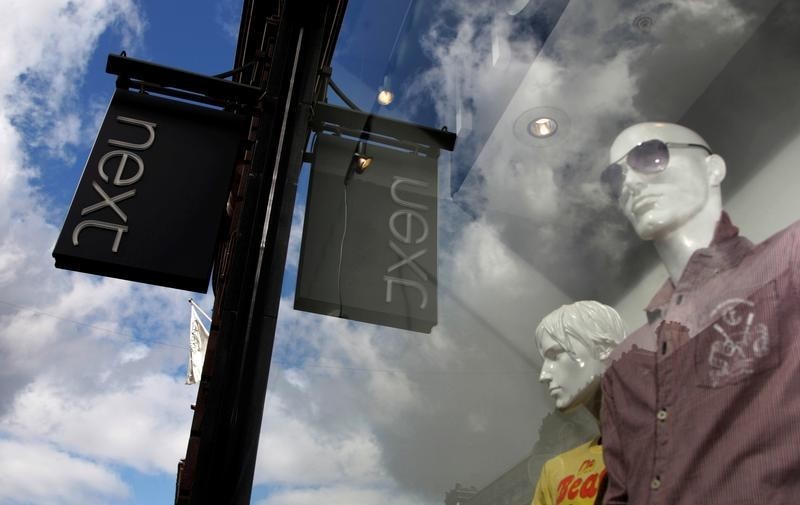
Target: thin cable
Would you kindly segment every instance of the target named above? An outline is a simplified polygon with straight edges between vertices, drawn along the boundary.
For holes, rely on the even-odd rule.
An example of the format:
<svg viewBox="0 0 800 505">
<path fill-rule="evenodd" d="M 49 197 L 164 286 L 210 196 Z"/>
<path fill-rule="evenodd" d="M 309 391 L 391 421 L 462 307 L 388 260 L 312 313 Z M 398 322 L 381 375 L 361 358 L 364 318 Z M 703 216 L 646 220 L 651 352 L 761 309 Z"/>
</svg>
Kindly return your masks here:
<svg viewBox="0 0 800 505">
<path fill-rule="evenodd" d="M 282 365 L 287 369 L 299 369 L 306 372 L 310 369 L 345 371 L 372 373 L 379 373 L 400 374 L 405 375 L 410 378 L 416 375 L 526 375 L 538 377 L 538 371 L 529 369 L 515 370 L 498 369 L 490 370 L 444 370 L 422 369 L 380 368 L 355 367 L 340 365 L 311 364 L 303 363 L 301 367 L 289 362 L 278 359 L 274 359 L 270 362 L 274 364 Z"/>
<path fill-rule="evenodd" d="M 414 0 L 409 0 L 409 2 L 404 15 L 402 19 L 395 39 L 391 50 L 390 51 L 389 56 L 386 60 L 391 60 L 395 50 L 400 37 L 401 33 L 406 21 L 407 17 L 414 2 Z"/>
<path fill-rule="evenodd" d="M 347 188 L 347 184 L 344 184 L 344 215 L 343 230 L 340 242 L 337 270 L 337 285 L 339 300 L 339 318 L 343 317 L 343 301 L 341 281 L 341 270 L 343 258 L 343 247 L 347 231 L 348 209 L 347 203 L 348 197 Z"/>
<path fill-rule="evenodd" d="M 149 342 L 137 337 L 131 333 L 124 333 L 100 327 L 74 320 L 48 313 L 31 307 L 0 300 L 0 304 L 2 304 L 24 310 L 28 310 L 36 314 L 68 322 L 81 326 L 93 329 L 103 333 L 117 335 L 130 338 L 135 342 L 150 345 L 158 345 L 182 349 L 186 349 L 186 346 L 179 346 L 162 342 Z"/>
</svg>

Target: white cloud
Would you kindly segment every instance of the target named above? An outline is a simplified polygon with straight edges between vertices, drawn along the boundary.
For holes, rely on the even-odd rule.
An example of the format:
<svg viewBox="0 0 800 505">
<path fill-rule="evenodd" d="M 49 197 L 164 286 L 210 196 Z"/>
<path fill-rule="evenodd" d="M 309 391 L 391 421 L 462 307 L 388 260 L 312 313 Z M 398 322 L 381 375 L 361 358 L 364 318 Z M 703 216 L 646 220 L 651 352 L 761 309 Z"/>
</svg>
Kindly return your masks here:
<svg viewBox="0 0 800 505">
<path fill-rule="evenodd" d="M 222 29 L 225 34 L 233 40 L 237 40 L 241 18 L 242 3 L 235 0 L 221 0 L 215 4 L 215 21 Z"/>
<path fill-rule="evenodd" d="M 136 0 L 34 0 L 5 4 L 5 28 L 0 33 L 0 215 L 0 401 L 0 501 L 14 503 L 106 503 L 127 498 L 130 490 L 113 468 L 132 468 L 140 471 L 174 473 L 176 462 L 184 455 L 196 389 L 184 386 L 180 377 L 172 377 L 185 362 L 188 349 L 185 338 L 188 307 L 182 292 L 56 270 L 50 255 L 63 214 L 39 188 L 42 183 L 65 178 L 60 166 L 76 157 L 76 146 L 86 147 L 93 138 L 106 98 L 93 98 L 88 105 L 79 102 L 79 90 L 89 60 L 102 34 L 112 30 L 126 48 L 136 47 L 146 25 Z M 33 157 L 35 148 L 49 156 L 50 167 Z"/>
<path fill-rule="evenodd" d="M 0 474 L 0 503 L 35 503 L 39 505 L 87 505 L 108 503 L 112 500 L 125 499 L 129 494 L 129 490 L 117 474 L 101 466 L 84 459 L 78 458 L 41 443 L 22 443 L 0 438 L 0 466 L 3 470 Z"/>
<path fill-rule="evenodd" d="M 122 364 L 140 360 L 146 357 L 152 350 L 146 345 L 139 343 L 133 343 L 125 346 L 119 353 L 119 362 Z"/>
<path fill-rule="evenodd" d="M 259 457 L 256 469 L 256 482 L 260 483 L 320 486 L 337 482 L 345 482 L 355 485 L 373 482 L 381 479 L 380 448 L 374 436 L 363 428 L 329 432 L 327 428 L 314 426 L 283 404 L 280 394 L 273 392 L 269 397 L 260 443 Z"/>
<path fill-rule="evenodd" d="M 118 30 L 124 47 L 136 45 L 145 25 L 134 0 L 79 0 L 70 2 L 41 0 L 30 2 L 11 1 L 12 5 L 6 5 L 7 12 L 13 13 L 14 19 L 8 21 L 0 37 L 0 68 L 4 69 L 0 81 L 0 93 L 3 112 L 36 135 L 27 137 L 29 145 L 43 145 L 55 154 L 63 154 L 64 147 L 79 143 L 79 107 L 73 92 L 81 81 L 90 57 L 101 34 L 110 28 Z"/>
<path fill-rule="evenodd" d="M 170 473 L 185 452 L 191 413 L 190 406 L 197 390 L 185 386 L 180 379 L 159 374 L 150 374 L 129 384 L 113 386 L 105 383 L 103 390 L 84 393 L 77 397 L 68 388 L 58 383 L 41 379 L 28 386 L 16 399 L 12 412 L 0 421 L 0 429 L 20 440 L 45 440 L 65 451 L 98 460 L 129 466 L 145 472 L 161 471 Z"/>
</svg>

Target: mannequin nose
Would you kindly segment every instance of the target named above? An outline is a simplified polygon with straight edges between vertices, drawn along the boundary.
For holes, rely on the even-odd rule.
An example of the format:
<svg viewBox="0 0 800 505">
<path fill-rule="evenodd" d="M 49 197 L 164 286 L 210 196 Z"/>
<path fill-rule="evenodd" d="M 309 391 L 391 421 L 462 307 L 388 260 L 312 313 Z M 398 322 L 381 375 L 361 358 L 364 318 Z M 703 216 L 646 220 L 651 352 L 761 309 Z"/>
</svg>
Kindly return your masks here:
<svg viewBox="0 0 800 505">
<path fill-rule="evenodd" d="M 547 383 L 551 381 L 552 377 L 549 370 L 548 371 L 549 366 L 546 362 L 542 367 L 539 377 L 539 381 L 543 383 Z"/>
<path fill-rule="evenodd" d="M 621 188 L 623 196 L 635 195 L 642 191 L 646 185 L 642 178 L 641 174 L 640 174 L 634 170 L 628 169 L 623 176 L 622 188 Z"/>
</svg>

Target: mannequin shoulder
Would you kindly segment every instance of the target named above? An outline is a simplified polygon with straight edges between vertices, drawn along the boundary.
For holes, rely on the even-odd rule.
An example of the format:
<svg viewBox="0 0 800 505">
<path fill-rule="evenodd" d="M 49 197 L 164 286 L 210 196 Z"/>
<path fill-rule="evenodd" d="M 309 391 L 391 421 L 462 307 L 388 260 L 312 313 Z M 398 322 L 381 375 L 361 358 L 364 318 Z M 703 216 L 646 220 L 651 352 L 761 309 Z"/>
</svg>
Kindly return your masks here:
<svg viewBox="0 0 800 505">
<path fill-rule="evenodd" d="M 765 250 L 778 250 L 783 252 L 783 254 L 791 254 L 800 259 L 800 220 L 799 220 L 778 231 L 757 245 L 757 249 Z"/>
<path fill-rule="evenodd" d="M 780 236 L 791 237 L 797 239 L 800 235 L 800 220 L 797 220 L 789 225 L 783 229 L 774 234 L 773 237 Z"/>
<path fill-rule="evenodd" d="M 582 462 L 587 455 L 593 452 L 598 452 L 592 448 L 599 447 L 596 442 L 596 438 L 592 438 L 581 444 L 563 452 L 550 459 L 545 463 L 545 467 L 550 471 L 558 472 L 569 471 L 574 471 L 573 467 Z"/>
</svg>

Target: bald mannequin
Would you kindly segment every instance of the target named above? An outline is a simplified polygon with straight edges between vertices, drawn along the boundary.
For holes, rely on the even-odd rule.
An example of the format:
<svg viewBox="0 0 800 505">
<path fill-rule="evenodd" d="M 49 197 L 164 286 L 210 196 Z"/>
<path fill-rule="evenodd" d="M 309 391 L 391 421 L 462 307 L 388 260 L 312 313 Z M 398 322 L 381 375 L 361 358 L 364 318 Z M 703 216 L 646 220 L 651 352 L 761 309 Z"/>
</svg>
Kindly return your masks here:
<svg viewBox="0 0 800 505">
<path fill-rule="evenodd" d="M 800 490 L 800 454 L 797 449 L 800 438 L 800 313 L 797 309 L 797 294 L 800 290 L 800 222 L 796 222 L 757 245 L 741 235 L 722 208 L 720 185 L 725 175 L 725 163 L 696 132 L 675 124 L 650 122 L 635 125 L 621 132 L 610 147 L 610 164 L 602 177 L 639 237 L 652 241 L 670 277 L 645 306 L 647 321 L 620 345 L 602 379 L 601 425 L 608 484 L 603 503 L 607 505 L 677 504 L 707 503 L 713 505 L 772 503 L 796 503 Z"/>
<path fill-rule="evenodd" d="M 619 163 L 624 171 L 618 204 L 641 238 L 652 241 L 673 282 L 677 283 L 693 252 L 710 244 L 722 210 L 720 185 L 725 176 L 725 162 L 718 154 L 711 154 L 706 141 L 692 130 L 676 124 L 656 122 L 645 122 L 629 127 L 620 133 L 611 146 L 609 156 L 611 163 Z M 690 147 L 669 147 L 669 168 L 657 173 L 641 173 L 628 167 L 625 158 L 636 146 L 651 139 L 657 139 L 664 142 L 701 145 L 709 150 Z"/>
</svg>

